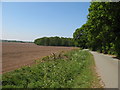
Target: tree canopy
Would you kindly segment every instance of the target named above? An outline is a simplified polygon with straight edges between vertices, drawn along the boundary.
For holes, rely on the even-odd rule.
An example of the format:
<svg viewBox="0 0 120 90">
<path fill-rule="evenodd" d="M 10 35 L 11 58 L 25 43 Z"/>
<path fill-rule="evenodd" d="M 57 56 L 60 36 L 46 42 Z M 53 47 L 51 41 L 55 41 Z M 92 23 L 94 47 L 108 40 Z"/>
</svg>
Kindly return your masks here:
<svg viewBox="0 0 120 90">
<path fill-rule="evenodd" d="M 56 37 L 47 37 L 39 38 L 34 41 L 34 43 L 38 45 L 51 46 L 74 46 L 74 42 L 72 38 L 68 38 L 60 37 L 54 36 Z"/>
<path fill-rule="evenodd" d="M 76 29 L 76 30 L 73 35 L 75 42 L 76 40 L 77 46 L 84 48 L 91 48 L 93 50 L 97 50 L 104 53 L 114 54 L 118 54 L 116 55 L 120 56 L 120 26 L 120 2 L 91 2 L 90 8 L 89 9 L 89 13 L 87 17 L 88 19 L 86 23 L 80 28 Z"/>
</svg>

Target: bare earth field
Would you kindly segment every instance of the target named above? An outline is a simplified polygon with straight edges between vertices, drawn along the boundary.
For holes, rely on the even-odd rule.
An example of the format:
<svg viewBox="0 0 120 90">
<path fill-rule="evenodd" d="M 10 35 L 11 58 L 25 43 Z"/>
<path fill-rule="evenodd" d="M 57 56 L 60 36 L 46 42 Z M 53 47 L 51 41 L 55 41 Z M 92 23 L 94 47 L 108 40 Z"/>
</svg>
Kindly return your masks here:
<svg viewBox="0 0 120 90">
<path fill-rule="evenodd" d="M 17 43 L 9 42 L 11 43 L 4 42 L 6 43 L 2 43 L 2 73 L 4 73 L 9 71 L 14 70 L 21 67 L 21 66 L 34 64 L 35 63 L 34 61 L 43 57 L 51 54 L 52 53 L 56 53 L 62 51 L 66 51 L 71 50 L 76 48 L 72 47 L 63 47 L 47 46 L 39 46 L 32 43 Z"/>
</svg>

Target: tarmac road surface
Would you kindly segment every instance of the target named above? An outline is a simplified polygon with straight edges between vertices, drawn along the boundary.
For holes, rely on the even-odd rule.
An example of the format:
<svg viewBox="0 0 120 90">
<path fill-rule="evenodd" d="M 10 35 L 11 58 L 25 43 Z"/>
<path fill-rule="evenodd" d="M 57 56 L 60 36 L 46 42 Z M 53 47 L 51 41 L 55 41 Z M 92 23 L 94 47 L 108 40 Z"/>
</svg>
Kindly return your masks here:
<svg viewBox="0 0 120 90">
<path fill-rule="evenodd" d="M 105 85 L 105 88 L 118 88 L 118 62 L 120 62 L 120 60 L 117 59 L 112 57 L 112 56 L 107 55 L 95 52 L 91 51 L 90 51 L 93 55 L 95 60 L 96 68 L 98 73 L 101 77 L 101 78 Z"/>
</svg>

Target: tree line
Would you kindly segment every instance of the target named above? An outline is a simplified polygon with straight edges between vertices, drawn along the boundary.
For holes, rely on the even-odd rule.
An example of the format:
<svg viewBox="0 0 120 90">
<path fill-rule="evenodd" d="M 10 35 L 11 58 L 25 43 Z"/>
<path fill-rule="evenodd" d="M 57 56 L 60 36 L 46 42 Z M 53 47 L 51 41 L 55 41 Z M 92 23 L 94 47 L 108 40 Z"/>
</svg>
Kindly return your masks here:
<svg viewBox="0 0 120 90">
<path fill-rule="evenodd" d="M 67 38 L 55 36 L 56 37 L 45 37 L 39 38 L 35 40 L 34 39 L 34 43 L 38 45 L 49 46 L 74 46 L 74 42 L 73 38 Z"/>
<path fill-rule="evenodd" d="M 0 40 L 0 42 L 11 42 L 24 43 L 34 43 L 31 41 L 24 41 L 12 40 Z"/>
<path fill-rule="evenodd" d="M 89 11 L 89 13 L 87 17 L 87 22 L 81 27 L 77 29 L 76 30 L 73 35 L 75 41 L 77 46 L 84 48 L 90 48 L 92 50 L 96 50 L 103 53 L 114 54 L 118 54 L 116 55 L 120 56 L 120 26 L 120 2 L 91 2 L 90 8 L 88 9 Z"/>
</svg>

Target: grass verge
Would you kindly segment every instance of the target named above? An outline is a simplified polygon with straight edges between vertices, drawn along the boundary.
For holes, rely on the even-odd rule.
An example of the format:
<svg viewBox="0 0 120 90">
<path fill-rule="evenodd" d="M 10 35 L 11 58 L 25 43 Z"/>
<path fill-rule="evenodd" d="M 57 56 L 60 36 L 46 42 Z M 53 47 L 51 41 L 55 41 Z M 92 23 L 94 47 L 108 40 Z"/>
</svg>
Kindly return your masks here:
<svg viewBox="0 0 120 90">
<path fill-rule="evenodd" d="M 99 88 L 101 87 L 95 73 L 94 66 L 94 62 L 93 57 L 88 51 L 80 50 L 74 50 L 66 53 L 62 52 L 59 54 L 58 55 L 54 54 L 50 56 L 45 57 L 39 62 L 40 61 L 36 62 L 39 64 L 36 64 L 30 67 L 27 66 L 16 70 L 14 71 L 3 74 L 3 78 L 2 76 L 3 81 L 2 82 L 3 88 L 92 88 L 94 87 Z"/>
</svg>

